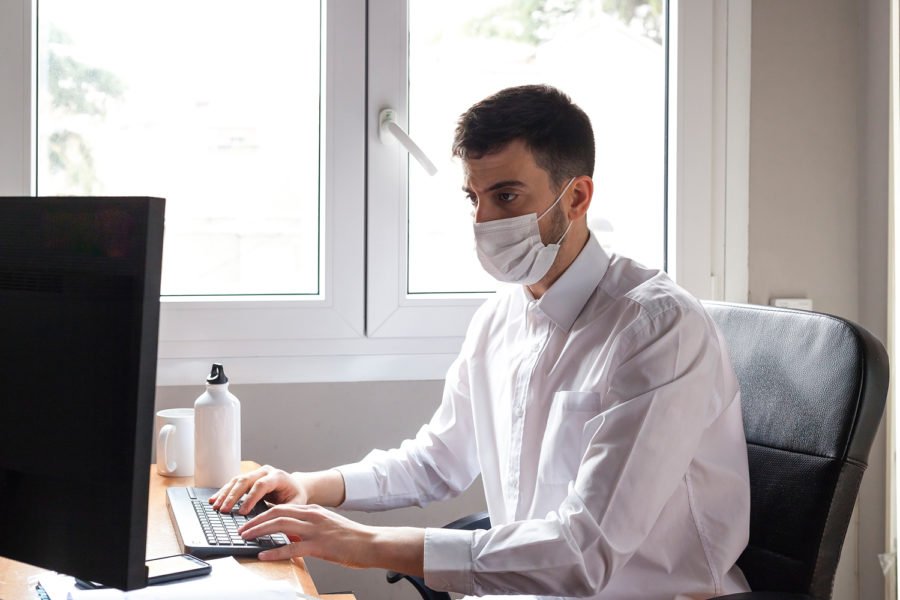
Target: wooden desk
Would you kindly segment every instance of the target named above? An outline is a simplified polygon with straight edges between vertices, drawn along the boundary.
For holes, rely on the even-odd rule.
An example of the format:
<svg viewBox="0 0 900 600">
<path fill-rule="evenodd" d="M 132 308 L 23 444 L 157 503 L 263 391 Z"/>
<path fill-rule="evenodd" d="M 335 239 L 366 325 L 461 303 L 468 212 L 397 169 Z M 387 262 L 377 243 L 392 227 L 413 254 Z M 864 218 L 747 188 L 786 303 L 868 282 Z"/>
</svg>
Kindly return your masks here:
<svg viewBox="0 0 900 600">
<path fill-rule="evenodd" d="M 146 558 L 152 558 L 176 554 L 181 552 L 166 506 L 165 491 L 167 487 L 192 485 L 192 477 L 178 478 L 163 477 L 157 474 L 156 465 L 151 465 Z M 316 588 L 301 558 L 280 561 L 264 562 L 252 558 L 240 557 L 236 559 L 244 566 L 267 579 L 287 580 L 296 590 L 310 595 L 319 596 Z M 28 598 L 27 582 L 30 577 L 47 571 L 43 569 L 0 557 L 0 600 L 16 600 Z M 244 472 L 259 467 L 257 463 L 246 461 L 241 464 Z M 331 600 L 355 600 L 351 594 L 346 596 L 327 596 Z"/>
</svg>

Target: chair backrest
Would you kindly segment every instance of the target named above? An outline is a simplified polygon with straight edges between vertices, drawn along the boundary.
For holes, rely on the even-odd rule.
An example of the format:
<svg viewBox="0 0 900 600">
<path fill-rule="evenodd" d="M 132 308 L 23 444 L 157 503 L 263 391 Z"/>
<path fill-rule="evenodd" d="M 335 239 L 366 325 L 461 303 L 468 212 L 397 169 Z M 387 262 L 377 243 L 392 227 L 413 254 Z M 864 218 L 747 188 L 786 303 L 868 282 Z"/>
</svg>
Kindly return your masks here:
<svg viewBox="0 0 900 600">
<path fill-rule="evenodd" d="M 753 590 L 783 591 L 807 594 L 829 600 L 840 553 L 870 449 L 884 409 L 889 375 L 888 360 L 883 345 L 863 328 L 843 319 L 819 313 L 738 304 L 703 302 L 723 334 L 740 385 L 744 425 L 748 448 L 751 495 L 750 542 L 738 562 Z"/>
</svg>

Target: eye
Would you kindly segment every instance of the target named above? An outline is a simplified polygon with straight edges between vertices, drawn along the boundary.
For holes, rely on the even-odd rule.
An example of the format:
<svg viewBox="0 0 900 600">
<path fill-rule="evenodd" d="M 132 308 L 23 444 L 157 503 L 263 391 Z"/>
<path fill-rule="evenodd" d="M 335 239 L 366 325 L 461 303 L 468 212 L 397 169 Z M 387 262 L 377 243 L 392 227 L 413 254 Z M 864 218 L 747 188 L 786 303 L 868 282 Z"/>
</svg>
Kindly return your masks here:
<svg viewBox="0 0 900 600">
<path fill-rule="evenodd" d="M 497 199 L 503 203 L 507 203 L 511 202 L 517 198 L 518 194 L 510 192 L 501 192 L 497 194 Z"/>
<path fill-rule="evenodd" d="M 467 192 L 466 197 L 474 208 L 478 203 L 477 196 L 473 193 L 468 193 Z"/>
</svg>

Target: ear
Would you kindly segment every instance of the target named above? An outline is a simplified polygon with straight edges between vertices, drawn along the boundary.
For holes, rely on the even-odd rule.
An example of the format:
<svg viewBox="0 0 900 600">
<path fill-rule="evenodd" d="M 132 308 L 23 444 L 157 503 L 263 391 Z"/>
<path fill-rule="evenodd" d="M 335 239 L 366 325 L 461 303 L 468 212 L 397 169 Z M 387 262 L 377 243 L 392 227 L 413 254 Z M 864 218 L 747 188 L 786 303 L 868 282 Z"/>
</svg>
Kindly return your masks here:
<svg viewBox="0 0 900 600">
<path fill-rule="evenodd" d="M 574 221 L 584 216 L 588 210 L 590 205 L 593 193 L 593 182 L 591 176 L 578 176 L 572 184 L 568 195 L 571 199 L 567 211 L 567 216 L 570 221 Z"/>
</svg>

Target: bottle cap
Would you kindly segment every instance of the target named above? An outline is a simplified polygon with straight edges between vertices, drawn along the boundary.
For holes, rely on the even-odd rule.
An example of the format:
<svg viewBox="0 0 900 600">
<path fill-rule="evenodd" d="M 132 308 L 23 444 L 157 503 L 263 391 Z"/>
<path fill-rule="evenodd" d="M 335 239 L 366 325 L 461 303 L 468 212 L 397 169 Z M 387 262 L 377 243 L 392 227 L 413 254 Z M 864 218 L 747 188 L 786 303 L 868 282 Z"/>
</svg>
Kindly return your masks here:
<svg viewBox="0 0 900 600">
<path fill-rule="evenodd" d="M 208 384 L 213 385 L 224 384 L 228 382 L 228 379 L 224 372 L 223 365 L 215 362 L 212 366 L 211 371 L 209 375 L 206 380 Z"/>
</svg>

